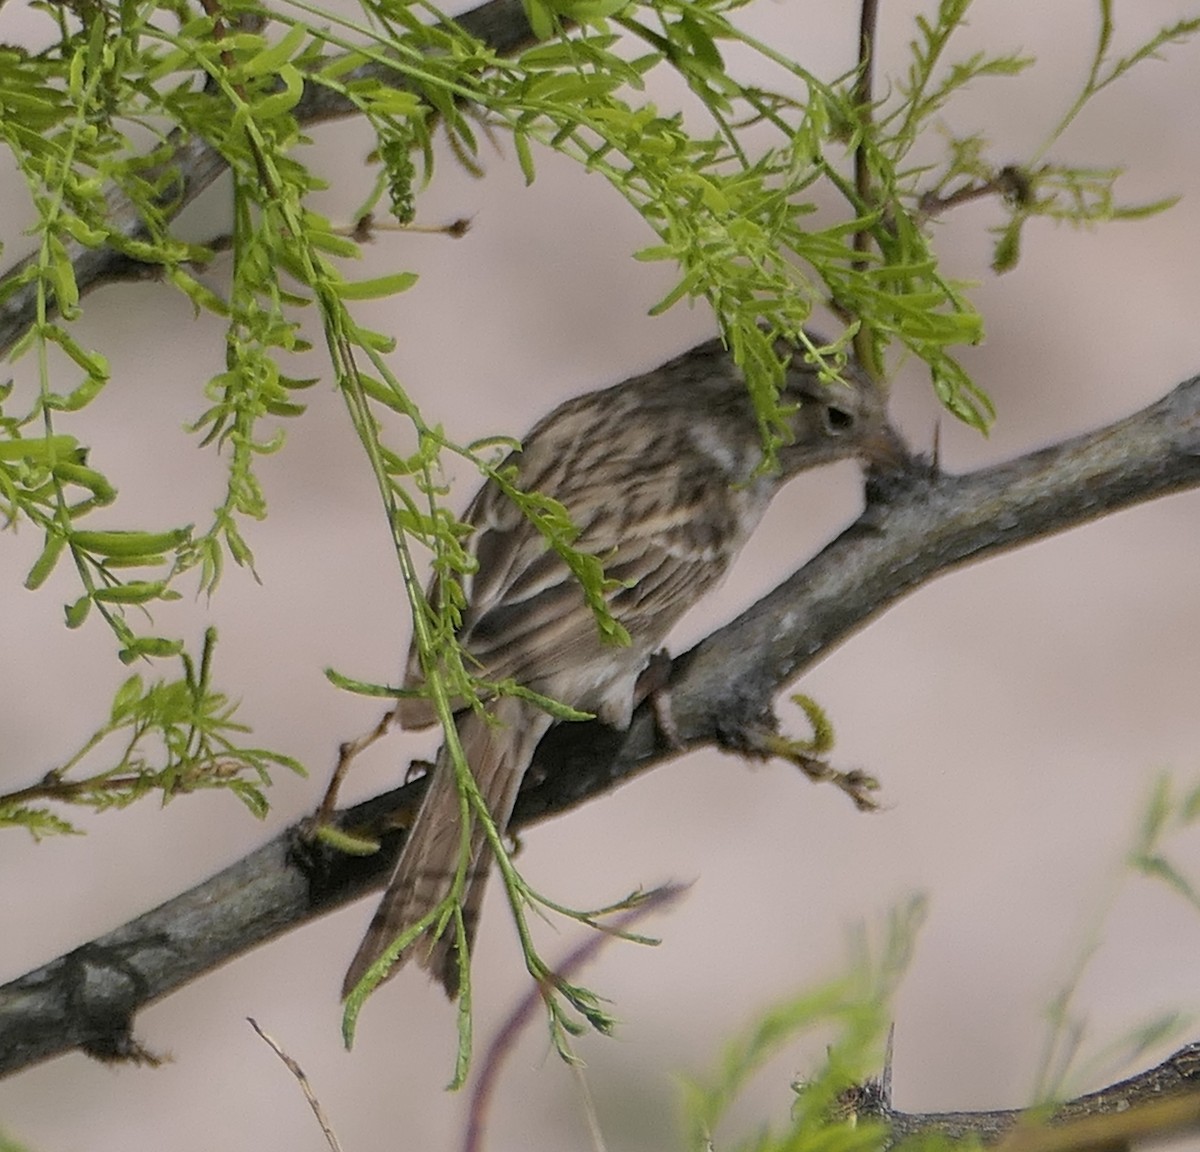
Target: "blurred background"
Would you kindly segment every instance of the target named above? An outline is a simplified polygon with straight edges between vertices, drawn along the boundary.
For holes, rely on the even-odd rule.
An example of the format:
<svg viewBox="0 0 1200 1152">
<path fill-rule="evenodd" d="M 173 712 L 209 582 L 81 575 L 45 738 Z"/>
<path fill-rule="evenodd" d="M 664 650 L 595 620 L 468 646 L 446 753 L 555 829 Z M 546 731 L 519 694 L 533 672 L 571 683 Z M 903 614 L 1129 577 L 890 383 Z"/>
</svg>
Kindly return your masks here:
<svg viewBox="0 0 1200 1152">
<path fill-rule="evenodd" d="M 612 1151 L 678 1147 L 678 1079 L 713 1071 L 726 1040 L 772 1004 L 843 969 L 856 925 L 878 935 L 891 908 L 918 891 L 930 910 L 895 1010 L 894 1104 L 905 1110 L 992 1108 L 1027 1103 L 1047 1027 L 1044 1011 L 1091 942 L 1099 941 L 1078 993 L 1090 1053 L 1165 1009 L 1199 1009 L 1200 917 L 1164 887 L 1127 879 L 1122 862 L 1157 775 L 1168 770 L 1189 784 L 1199 770 L 1200 492 L 1164 499 L 943 578 L 894 607 L 802 679 L 838 727 L 837 764 L 865 768 L 883 780 L 883 811 L 870 816 L 783 764 L 748 765 L 714 752 L 685 757 L 526 835 L 521 863 L 533 883 L 560 901 L 585 908 L 669 879 L 693 882 L 686 899 L 650 925 L 662 947 L 610 946 L 583 975 L 623 1021 L 614 1040 L 583 1039 L 584 1076 Z M 409 640 L 402 591 L 366 468 L 334 391 L 316 386 L 283 454 L 261 461 L 271 518 L 248 529 L 262 584 L 231 568 L 213 604 L 187 599 L 157 617 L 164 629 L 197 640 L 209 620 L 220 628 L 216 672 L 263 744 L 304 760 L 308 781 L 279 773 L 270 816 L 260 825 L 230 796 L 205 794 L 80 820 L 88 835 L 36 844 L 17 831 L 0 838 L 0 980 L 9 980 L 162 902 L 251 850 L 317 804 L 339 743 L 374 724 L 380 705 L 335 691 L 321 674 L 327 665 L 364 680 L 395 681 Z M 460 1140 L 467 1098 L 441 1091 L 452 1075 L 455 1017 L 437 989 L 408 971 L 367 1006 L 353 1053 L 341 1049 L 337 987 L 375 902 L 368 899 L 240 959 L 141 1014 L 140 1039 L 172 1060 L 158 1070 L 105 1067 L 72 1054 L 0 1083 L 0 1130 L 43 1150 L 323 1148 L 322 1138 L 292 1078 L 244 1022 L 252 1014 L 304 1066 L 345 1148 L 453 1149 Z M 1088 231 L 1032 225 L 1019 269 L 998 279 L 988 268 L 995 206 L 969 206 L 936 225 L 947 274 L 975 281 L 988 339 L 963 357 L 999 410 L 990 439 L 941 418 L 942 461 L 953 472 L 1001 460 L 1136 411 L 1200 369 L 1200 44 L 1143 65 L 1089 106 L 1051 158 L 1129 169 L 1118 189 L 1127 202 L 1182 196 L 1165 216 Z M 716 330 L 703 308 L 647 318 L 672 273 L 629 259 L 651 236 L 602 180 L 545 154 L 529 189 L 503 139 L 483 152 L 484 179 L 472 179 L 447 154 L 417 213 L 424 226 L 470 218 L 467 236 L 384 235 L 367 248 L 364 277 L 412 267 L 422 281 L 399 300 L 360 308 L 364 323 L 398 335 L 394 366 L 427 415 L 462 440 L 498 430 L 518 435 L 559 400 L 654 366 Z M 224 361 L 220 325 L 158 285 L 117 286 L 87 296 L 76 337 L 110 357 L 114 379 L 86 417 L 93 456 L 122 489 L 109 523 L 155 526 L 205 520 L 222 496 L 219 466 L 179 430 L 207 407 L 201 388 Z M 28 784 L 71 753 L 103 719 L 124 672 L 100 623 L 66 632 L 60 604 L 76 595 L 63 570 L 36 596 L 20 586 L 41 542 L 27 529 L 0 540 L 1 789 Z M 977 3 L 954 54 L 1015 49 L 1039 59 L 1021 80 L 980 85 L 947 110 L 952 132 L 984 131 L 1002 158 L 1028 156 L 1081 86 L 1095 38 L 1097 4 Z M 804 477 L 782 494 L 725 586 L 681 625 L 670 646 L 679 652 L 771 587 L 857 515 L 861 489 L 850 466 Z M 490 1150 L 588 1147 L 579 1085 L 551 1052 L 540 1020 L 527 1030 L 503 1075 L 490 1122 Z M 854 62 L 858 7 L 833 0 L 759 0 L 741 16 L 762 38 L 829 80 Z M 476 954 L 476 1034 L 481 1049 L 527 986 L 510 926 L 494 886 Z M 370 186 L 366 134 L 350 121 L 316 129 L 308 158 L 334 185 L 317 207 L 347 220 Z M 787 1115 L 790 1081 L 817 1066 L 827 1036 L 801 1039 L 761 1075 L 723 1137 Z M 433 752 L 435 737 L 393 735 L 360 763 L 345 798 L 361 798 L 396 783 L 411 757 Z M 913 443 L 929 448 L 939 411 L 916 365 L 896 378 L 894 412 Z M 882 7 L 879 90 L 903 73 L 913 13 L 933 7 L 897 0 Z M 1118 6 L 1118 56 L 1190 11 L 1187 4 L 1145 1 Z M 26 194 L 6 160 L 0 170 L 5 266 L 29 248 Z M 228 228 L 224 183 L 187 213 L 188 233 L 202 239 Z M 0 40 L 31 43 L 46 22 L 15 2 L 0 11 Z M 1200 869 L 1200 836 L 1176 842 L 1180 857 Z M 552 958 L 577 940 L 566 930 L 542 937 Z M 463 505 L 476 480 L 459 470 Z"/>
</svg>

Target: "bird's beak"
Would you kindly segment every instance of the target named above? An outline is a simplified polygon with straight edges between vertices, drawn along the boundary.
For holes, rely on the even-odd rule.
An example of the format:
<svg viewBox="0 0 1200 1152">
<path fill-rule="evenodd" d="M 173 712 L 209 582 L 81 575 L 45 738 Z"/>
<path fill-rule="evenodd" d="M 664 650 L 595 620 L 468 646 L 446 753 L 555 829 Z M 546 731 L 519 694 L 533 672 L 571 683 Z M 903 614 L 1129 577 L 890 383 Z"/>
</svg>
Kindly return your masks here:
<svg viewBox="0 0 1200 1152">
<path fill-rule="evenodd" d="M 861 455 L 872 471 L 884 473 L 900 473 L 906 471 L 912 460 L 912 453 L 903 439 L 891 424 L 885 422 L 880 430 L 865 440 L 862 446 Z"/>
</svg>

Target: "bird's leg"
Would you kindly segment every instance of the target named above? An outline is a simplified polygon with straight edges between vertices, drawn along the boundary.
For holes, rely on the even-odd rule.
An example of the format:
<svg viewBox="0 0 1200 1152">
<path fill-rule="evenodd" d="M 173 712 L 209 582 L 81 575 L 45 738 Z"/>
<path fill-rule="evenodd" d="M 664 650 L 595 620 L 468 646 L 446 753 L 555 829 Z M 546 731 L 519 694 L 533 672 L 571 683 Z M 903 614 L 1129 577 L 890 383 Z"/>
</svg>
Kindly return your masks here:
<svg viewBox="0 0 1200 1152">
<path fill-rule="evenodd" d="M 373 744 L 384 736 L 393 721 L 395 711 L 388 711 L 372 729 L 356 738 L 342 743 L 339 748 L 339 758 L 319 807 L 310 820 L 315 828 L 332 823 L 341 784 L 345 778 L 355 758 Z"/>
<path fill-rule="evenodd" d="M 346 827 L 339 822 L 336 810 L 340 786 L 346 777 L 355 758 L 386 734 L 395 717 L 394 711 L 388 711 L 371 730 L 340 745 L 338 760 L 322 800 L 315 812 L 301 824 L 301 840 L 314 845 L 319 842 L 351 855 L 367 855 L 378 851 L 381 837 L 391 831 L 410 828 L 423 793 L 417 794 L 371 822 L 371 827 Z M 432 766 L 422 761 L 413 761 L 405 776 L 404 785 L 420 776 Z"/>
</svg>

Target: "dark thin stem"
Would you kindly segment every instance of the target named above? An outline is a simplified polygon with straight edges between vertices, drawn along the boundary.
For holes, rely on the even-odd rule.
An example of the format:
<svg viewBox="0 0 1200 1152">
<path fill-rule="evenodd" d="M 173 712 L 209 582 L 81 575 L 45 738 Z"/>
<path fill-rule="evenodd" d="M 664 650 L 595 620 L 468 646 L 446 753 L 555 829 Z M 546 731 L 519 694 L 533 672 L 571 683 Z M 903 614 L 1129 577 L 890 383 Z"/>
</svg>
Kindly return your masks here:
<svg viewBox="0 0 1200 1152">
<path fill-rule="evenodd" d="M 873 122 L 873 83 L 878 5 L 878 0 L 862 0 L 860 15 L 858 75 L 854 92 L 854 102 L 861 124 L 861 138 L 854 155 L 855 186 L 861 205 L 868 206 L 873 202 L 873 192 L 864 143 Z M 867 252 L 870 240 L 869 234 L 864 229 L 854 235 L 855 251 Z"/>
<path fill-rule="evenodd" d="M 859 121 L 859 138 L 854 153 L 854 168 L 855 188 L 861 211 L 869 211 L 875 200 L 866 146 L 873 124 L 873 84 L 878 7 L 878 0 L 862 0 L 860 13 L 858 74 L 854 92 L 854 102 Z M 858 361 L 873 375 L 878 376 L 879 370 L 870 333 L 860 329 L 853 340 Z M 853 235 L 854 250 L 865 255 L 870 249 L 871 239 L 869 231 L 864 227 Z M 854 265 L 860 271 L 866 267 L 866 260 L 858 260 Z"/>
</svg>

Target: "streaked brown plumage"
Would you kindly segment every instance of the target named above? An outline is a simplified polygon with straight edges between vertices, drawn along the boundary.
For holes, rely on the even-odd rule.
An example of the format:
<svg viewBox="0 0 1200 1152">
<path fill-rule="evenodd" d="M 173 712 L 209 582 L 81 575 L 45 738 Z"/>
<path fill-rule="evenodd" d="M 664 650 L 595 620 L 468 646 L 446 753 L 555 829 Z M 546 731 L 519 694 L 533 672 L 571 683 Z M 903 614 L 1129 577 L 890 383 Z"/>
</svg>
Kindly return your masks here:
<svg viewBox="0 0 1200 1152">
<path fill-rule="evenodd" d="M 466 513 L 479 569 L 469 581 L 460 638 L 487 680 L 513 680 L 622 729 L 630 723 L 636 679 L 678 618 L 722 578 L 781 484 L 804 469 L 851 456 L 884 461 L 902 452 L 875 384 L 851 371 L 845 383 L 823 382 L 798 357 L 786 376 L 785 400 L 800 405 L 792 418 L 794 441 L 780 450 L 778 471 L 756 476 L 763 442 L 744 384 L 720 342 L 713 339 L 657 370 L 565 402 L 535 426 L 514 456 L 520 487 L 552 495 L 565 505 L 580 533 L 575 546 L 602 558 L 606 574 L 628 584 L 609 596 L 611 610 L 633 639 L 627 648 L 603 643 L 580 588 L 534 527 L 493 484 L 485 484 Z M 452 766 L 444 749 L 387 891 L 345 978 L 345 995 L 395 938 L 445 898 L 460 857 L 460 805 Z M 499 829 L 505 829 L 526 767 L 552 719 L 532 704 L 507 696 L 490 704 L 492 722 L 468 708 L 458 714 L 456 727 L 464 753 Z M 453 925 L 437 941 L 421 938 L 399 960 L 413 954 L 455 996 L 459 985 Z M 491 852 L 476 827 L 463 919 L 469 941 L 477 924 Z M 435 719 L 427 700 L 401 700 L 397 714 L 404 728 L 428 727 Z M 414 649 L 409 658 L 407 683 L 418 686 L 421 674 Z"/>
</svg>

